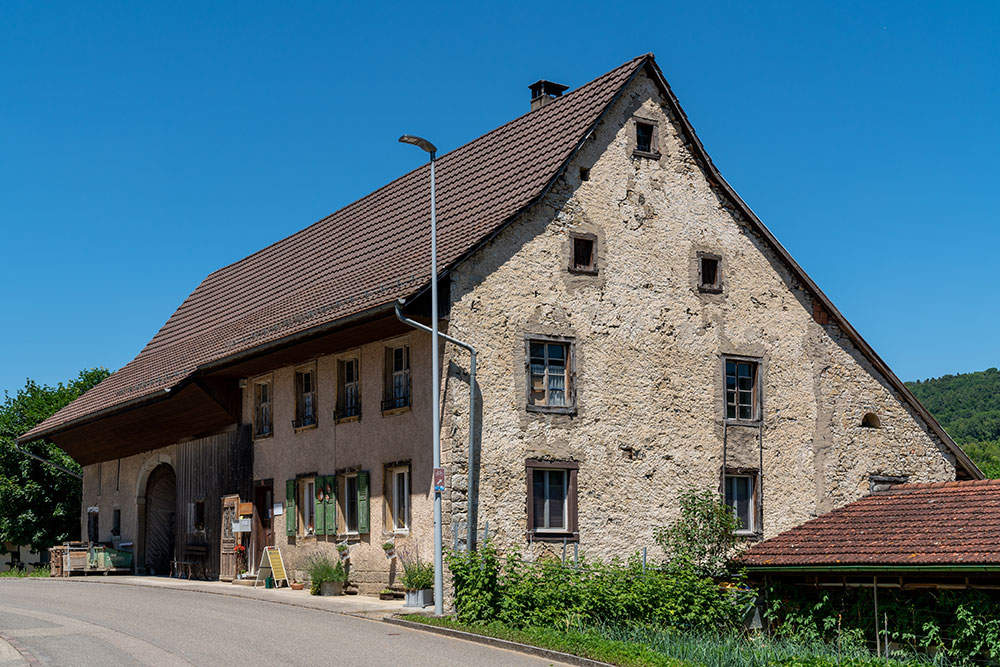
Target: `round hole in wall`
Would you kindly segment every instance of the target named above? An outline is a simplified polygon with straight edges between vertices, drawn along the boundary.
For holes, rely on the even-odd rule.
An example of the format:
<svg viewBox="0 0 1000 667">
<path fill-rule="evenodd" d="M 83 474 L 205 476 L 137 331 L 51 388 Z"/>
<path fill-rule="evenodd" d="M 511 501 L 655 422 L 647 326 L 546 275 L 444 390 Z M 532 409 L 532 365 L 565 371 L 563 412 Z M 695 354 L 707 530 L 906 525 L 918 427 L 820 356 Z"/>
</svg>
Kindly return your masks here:
<svg viewBox="0 0 1000 667">
<path fill-rule="evenodd" d="M 877 429 L 881 427 L 880 418 L 874 413 L 869 412 L 865 414 L 860 425 L 864 428 L 870 428 Z"/>
</svg>

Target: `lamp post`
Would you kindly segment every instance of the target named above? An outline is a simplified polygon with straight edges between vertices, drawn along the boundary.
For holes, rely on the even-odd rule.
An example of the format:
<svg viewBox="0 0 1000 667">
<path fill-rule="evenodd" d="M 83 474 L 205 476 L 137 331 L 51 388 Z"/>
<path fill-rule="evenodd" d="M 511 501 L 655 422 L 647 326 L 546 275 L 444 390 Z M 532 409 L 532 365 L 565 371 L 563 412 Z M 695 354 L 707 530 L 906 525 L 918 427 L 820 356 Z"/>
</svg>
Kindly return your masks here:
<svg viewBox="0 0 1000 667">
<path fill-rule="evenodd" d="M 438 298 L 437 279 L 436 231 L 435 166 L 436 147 L 425 139 L 410 135 L 404 135 L 399 138 L 400 142 L 417 146 L 429 154 L 430 164 L 431 226 L 431 319 L 432 351 L 432 392 L 433 466 L 435 473 L 441 466 L 440 433 L 439 378 Z M 434 565 L 435 577 L 434 592 L 435 614 L 440 617 L 443 613 L 442 497 L 436 482 L 432 481 L 434 498 Z"/>
</svg>

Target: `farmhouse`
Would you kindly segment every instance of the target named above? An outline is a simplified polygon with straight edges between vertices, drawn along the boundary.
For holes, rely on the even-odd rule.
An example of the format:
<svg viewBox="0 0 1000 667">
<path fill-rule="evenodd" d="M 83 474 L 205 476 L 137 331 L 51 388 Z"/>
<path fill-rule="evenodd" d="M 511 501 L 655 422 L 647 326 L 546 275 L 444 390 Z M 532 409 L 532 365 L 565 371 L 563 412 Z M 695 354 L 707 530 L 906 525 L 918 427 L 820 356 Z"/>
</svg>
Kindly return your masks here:
<svg viewBox="0 0 1000 667">
<path fill-rule="evenodd" d="M 428 560 L 431 553 L 431 400 L 441 400 L 446 542 L 462 545 L 470 524 L 480 535 L 487 521 L 499 546 L 539 552 L 572 543 L 595 558 L 625 554 L 652 543 L 653 530 L 675 518 L 677 493 L 688 486 L 717 488 L 737 514 L 746 540 L 767 538 L 861 497 L 877 484 L 979 479 L 980 472 L 774 238 L 714 167 L 650 53 L 639 57 L 574 90 L 545 81 L 533 85 L 528 113 L 436 159 L 441 330 L 478 350 L 477 392 L 470 416 L 468 353 L 442 342 L 440 393 L 431 392 L 431 337 L 395 316 L 429 322 L 429 170 L 421 167 L 287 238 L 206 277 L 132 362 L 20 439 L 51 438 L 85 466 L 82 525 L 93 540 L 133 542 L 139 571 L 164 573 L 172 560 L 203 558 L 210 574 L 229 579 L 237 573 L 236 545 L 249 547 L 251 568 L 265 545 L 279 545 L 292 570 L 317 551 L 333 554 L 338 543 L 350 546 L 351 581 L 367 593 L 393 582 L 397 567 L 382 552 L 386 541 Z M 232 533 L 233 520 L 249 517 L 252 533 Z"/>
</svg>

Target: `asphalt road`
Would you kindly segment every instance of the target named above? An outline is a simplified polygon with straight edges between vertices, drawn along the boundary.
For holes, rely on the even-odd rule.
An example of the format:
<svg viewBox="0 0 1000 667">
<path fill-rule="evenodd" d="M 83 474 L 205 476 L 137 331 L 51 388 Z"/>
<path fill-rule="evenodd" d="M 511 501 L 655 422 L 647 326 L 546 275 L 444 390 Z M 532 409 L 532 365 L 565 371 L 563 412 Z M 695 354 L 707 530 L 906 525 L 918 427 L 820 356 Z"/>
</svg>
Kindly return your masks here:
<svg viewBox="0 0 1000 667">
<path fill-rule="evenodd" d="M 522 654 L 399 627 L 377 621 L 306 608 L 196 592 L 54 580 L 0 579 L 0 636 L 7 637 L 44 665 L 239 665 L 243 667 L 254 665 L 409 665 L 540 666 L 554 663 Z"/>
</svg>

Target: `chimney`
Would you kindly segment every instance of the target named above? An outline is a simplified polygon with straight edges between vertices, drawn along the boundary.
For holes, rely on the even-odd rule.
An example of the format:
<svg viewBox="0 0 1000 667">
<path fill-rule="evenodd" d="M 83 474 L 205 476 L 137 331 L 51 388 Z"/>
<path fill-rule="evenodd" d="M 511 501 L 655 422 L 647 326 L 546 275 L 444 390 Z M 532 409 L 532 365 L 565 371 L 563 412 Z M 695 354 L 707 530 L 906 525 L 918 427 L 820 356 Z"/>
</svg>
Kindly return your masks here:
<svg viewBox="0 0 1000 667">
<path fill-rule="evenodd" d="M 540 108 L 562 95 L 562 93 L 568 89 L 568 86 L 563 85 L 544 80 L 540 80 L 529 86 L 531 93 L 530 109 L 533 111 Z"/>
</svg>

